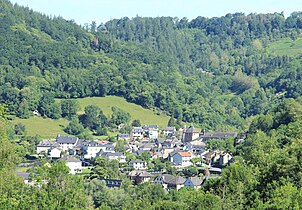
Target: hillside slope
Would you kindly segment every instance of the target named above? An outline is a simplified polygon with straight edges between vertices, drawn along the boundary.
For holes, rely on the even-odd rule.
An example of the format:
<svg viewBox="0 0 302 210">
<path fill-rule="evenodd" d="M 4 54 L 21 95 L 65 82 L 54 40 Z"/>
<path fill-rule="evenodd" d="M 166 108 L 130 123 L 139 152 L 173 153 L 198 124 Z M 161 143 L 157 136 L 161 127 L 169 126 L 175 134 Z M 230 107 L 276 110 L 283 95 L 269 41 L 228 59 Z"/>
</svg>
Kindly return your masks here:
<svg viewBox="0 0 302 210">
<path fill-rule="evenodd" d="M 113 20 L 99 26 L 92 23 L 88 29 L 83 29 L 72 21 L 67 21 L 60 17 L 49 17 L 11 3 L 6 0 L 0 0 L 0 33 L 0 103 L 7 104 L 10 112 L 22 118 L 28 117 L 28 113 L 36 109 L 42 111 L 43 98 L 49 93 L 55 98 L 75 98 L 96 97 L 110 95 L 120 96 L 129 101 L 147 108 L 155 107 L 182 121 L 197 124 L 208 130 L 240 130 L 244 128 L 246 118 L 266 112 L 269 106 L 279 104 L 280 98 L 275 95 L 281 92 L 283 97 L 296 97 L 302 94 L 301 88 L 292 78 L 299 80 L 301 59 L 290 54 L 270 53 L 267 47 L 281 39 L 298 35 L 302 27 L 300 13 L 294 13 L 286 19 L 282 13 L 245 15 L 241 13 L 229 14 L 219 18 L 208 18 L 198 17 L 189 22 L 186 18 L 178 19 L 167 17 L 147 18 L 141 17 Z M 232 97 L 219 97 L 222 95 L 232 95 Z"/>
</svg>

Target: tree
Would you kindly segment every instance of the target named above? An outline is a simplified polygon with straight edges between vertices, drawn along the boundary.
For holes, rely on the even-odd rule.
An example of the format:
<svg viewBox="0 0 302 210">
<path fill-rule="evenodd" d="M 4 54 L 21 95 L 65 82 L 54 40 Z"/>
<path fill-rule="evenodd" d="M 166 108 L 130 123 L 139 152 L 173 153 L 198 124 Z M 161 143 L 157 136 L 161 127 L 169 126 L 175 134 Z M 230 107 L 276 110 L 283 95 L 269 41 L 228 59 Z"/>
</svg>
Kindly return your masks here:
<svg viewBox="0 0 302 210">
<path fill-rule="evenodd" d="M 51 118 L 52 119 L 59 119 L 61 117 L 61 113 L 62 113 L 60 104 L 56 103 L 54 103 L 50 105 L 49 108 L 49 113 L 48 111 L 47 116 Z"/>
<path fill-rule="evenodd" d="M 21 118 L 26 119 L 28 119 L 30 116 L 30 112 L 29 107 L 27 101 L 22 101 L 19 105 L 19 107 L 18 107 L 16 115 Z"/>
<path fill-rule="evenodd" d="M 25 125 L 21 123 L 18 123 L 14 125 L 14 130 L 16 135 L 24 135 L 26 131 Z"/>
<path fill-rule="evenodd" d="M 168 122 L 168 127 L 175 127 L 176 125 L 175 119 L 172 117 L 171 116 Z"/>
<path fill-rule="evenodd" d="M 84 132 L 84 128 L 82 124 L 79 122 L 78 118 L 72 118 L 72 119 L 68 125 L 64 130 L 66 133 L 73 135 L 78 135 Z"/>
<path fill-rule="evenodd" d="M 99 107 L 94 105 L 88 105 L 90 106 L 86 106 L 84 110 L 85 112 L 84 116 L 82 121 L 84 126 L 87 127 L 91 130 L 95 130 L 101 125 L 101 121 L 100 116 L 101 111 Z"/>
<path fill-rule="evenodd" d="M 42 186 L 40 190 L 36 192 L 37 201 L 36 202 L 38 207 L 45 209 L 45 208 L 64 209 L 68 209 L 72 208 L 77 209 L 88 209 L 92 208 L 92 201 L 91 197 L 85 194 L 84 187 L 84 183 L 82 177 L 78 176 L 74 176 L 69 174 L 69 169 L 64 162 L 59 161 L 51 164 L 50 166 L 45 165 L 37 169 L 35 176 L 37 180 L 41 180 L 40 182 Z M 47 180 L 46 184 L 42 183 Z"/>
<path fill-rule="evenodd" d="M 79 105 L 78 101 L 69 99 L 65 99 L 61 101 L 61 107 L 62 115 L 63 117 L 67 117 L 70 121 L 75 115 L 76 117 L 77 112 L 79 109 Z"/>
<path fill-rule="evenodd" d="M 51 112 L 51 105 L 55 103 L 54 97 L 52 93 L 48 92 L 47 92 L 43 94 L 39 102 L 38 110 L 40 114 L 41 113 L 42 116 L 50 116 Z"/>
<path fill-rule="evenodd" d="M 136 127 L 140 127 L 141 125 L 141 124 L 140 120 L 135 119 L 134 121 L 133 119 L 133 123 L 132 121 L 131 126 Z"/>
<path fill-rule="evenodd" d="M 116 125 L 125 124 L 127 124 L 129 121 L 131 117 L 132 116 L 128 113 L 117 107 L 114 107 L 113 105 L 112 109 L 112 113 L 113 111 L 111 118 L 111 122 Z"/>
</svg>

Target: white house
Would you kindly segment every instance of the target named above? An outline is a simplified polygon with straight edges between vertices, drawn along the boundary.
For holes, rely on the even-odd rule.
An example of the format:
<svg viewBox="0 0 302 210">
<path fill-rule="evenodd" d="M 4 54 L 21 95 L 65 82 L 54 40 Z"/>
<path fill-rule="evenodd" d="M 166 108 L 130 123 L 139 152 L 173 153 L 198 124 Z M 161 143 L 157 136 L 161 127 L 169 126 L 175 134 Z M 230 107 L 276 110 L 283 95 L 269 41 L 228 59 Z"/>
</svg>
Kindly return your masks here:
<svg viewBox="0 0 302 210">
<path fill-rule="evenodd" d="M 60 158 L 61 156 L 62 150 L 60 148 L 56 147 L 55 147 L 49 150 L 49 156 L 52 158 Z"/>
<path fill-rule="evenodd" d="M 111 144 L 101 144 L 95 141 L 91 141 L 82 145 L 82 151 L 83 149 L 85 154 L 84 157 L 86 159 L 88 159 L 97 157 L 100 152 L 100 151 L 105 152 L 110 152 L 114 153 L 114 146 Z"/>
<path fill-rule="evenodd" d="M 143 139 L 144 135 L 144 130 L 140 127 L 133 127 L 130 134 L 130 138 L 133 140 L 139 139 L 139 140 Z"/>
<path fill-rule="evenodd" d="M 157 139 L 158 137 L 159 130 L 157 125 L 150 125 L 148 126 L 144 126 L 146 130 L 146 134 L 147 133 L 149 138 L 152 139 Z"/>
<path fill-rule="evenodd" d="M 105 157 L 109 159 L 110 160 L 118 160 L 120 164 L 121 163 L 126 163 L 126 156 L 121 152 L 117 152 L 115 153 L 105 153 Z"/>
<path fill-rule="evenodd" d="M 37 146 L 37 154 L 41 153 L 42 152 L 48 153 L 48 151 L 52 148 L 60 146 L 57 142 L 55 142 L 47 140 L 44 140 L 40 142 Z"/>
<path fill-rule="evenodd" d="M 164 174 L 159 176 L 154 179 L 154 183 L 157 184 L 157 183 L 162 185 L 164 189 L 174 189 L 178 190 L 182 187 L 183 187 L 186 180 L 183 177 L 179 176 L 175 176 L 167 174 Z"/>
<path fill-rule="evenodd" d="M 167 127 L 163 130 L 163 134 L 166 136 L 173 136 L 176 132 L 176 128 L 174 127 Z"/>
<path fill-rule="evenodd" d="M 64 151 L 66 151 L 70 149 L 74 149 L 76 146 L 79 139 L 76 137 L 66 136 L 62 136 L 58 135 L 57 139 L 56 139 L 59 144 L 63 150 Z"/>
<path fill-rule="evenodd" d="M 189 161 L 193 158 L 192 157 L 191 153 L 183 151 L 179 151 L 181 152 L 174 153 L 171 157 L 170 159 L 172 163 L 178 166 L 186 167 L 192 165 L 191 161 Z"/>
<path fill-rule="evenodd" d="M 139 170 L 146 169 L 146 162 L 143 161 L 139 159 L 135 159 L 137 160 L 132 160 L 129 162 L 129 166 L 133 167 L 134 169 Z"/>
<path fill-rule="evenodd" d="M 61 159 L 61 160 L 66 162 L 66 166 L 68 166 L 70 170 L 70 172 L 68 173 L 72 174 L 81 173 L 82 171 L 82 162 L 80 160 L 73 157 L 64 157 L 62 158 Z"/>
</svg>

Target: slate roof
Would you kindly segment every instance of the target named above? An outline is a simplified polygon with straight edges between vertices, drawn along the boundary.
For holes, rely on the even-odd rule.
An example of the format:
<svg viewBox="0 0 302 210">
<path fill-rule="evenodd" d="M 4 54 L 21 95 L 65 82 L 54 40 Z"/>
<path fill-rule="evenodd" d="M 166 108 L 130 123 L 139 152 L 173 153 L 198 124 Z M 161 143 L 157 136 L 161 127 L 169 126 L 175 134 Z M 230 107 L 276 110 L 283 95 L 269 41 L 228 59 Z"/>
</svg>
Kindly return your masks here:
<svg viewBox="0 0 302 210">
<path fill-rule="evenodd" d="M 133 170 L 135 171 L 131 171 L 128 175 L 128 176 L 133 177 L 138 177 L 136 176 L 141 177 L 151 177 L 152 176 L 149 172 L 143 171 L 139 171 Z"/>
<path fill-rule="evenodd" d="M 144 130 L 140 127 L 133 127 L 132 130 L 133 133 L 142 133 L 143 131 Z"/>
<path fill-rule="evenodd" d="M 137 155 L 141 155 L 146 152 L 149 152 L 144 150 L 143 150 L 140 149 L 136 151 L 131 154 Z"/>
<path fill-rule="evenodd" d="M 161 175 L 162 179 L 163 179 L 164 183 L 174 185 L 179 185 L 184 184 L 185 180 L 186 181 L 183 177 L 179 176 L 175 176 L 168 174 L 163 174 L 165 175 Z"/>
<path fill-rule="evenodd" d="M 59 160 L 62 160 L 66 162 L 82 162 L 78 159 L 73 157 L 63 157 Z"/>
<path fill-rule="evenodd" d="M 143 163 L 145 162 L 139 159 L 134 159 L 136 160 L 132 160 L 128 163 L 130 164 L 137 163 Z"/>
<path fill-rule="evenodd" d="M 55 142 L 48 140 L 44 140 L 38 143 L 40 144 L 36 145 L 39 147 L 56 147 L 61 146 L 56 142 Z"/>
<path fill-rule="evenodd" d="M 202 182 L 203 184 L 204 178 L 198 177 L 190 177 L 189 179 L 192 183 L 194 186 L 201 186 Z"/>
<path fill-rule="evenodd" d="M 155 144 L 153 143 L 143 143 L 139 145 L 139 148 L 150 149 L 154 148 L 155 146 Z"/>
<path fill-rule="evenodd" d="M 144 125 L 142 128 L 146 130 L 150 129 L 154 130 L 158 129 L 158 126 L 156 125 Z"/>
<path fill-rule="evenodd" d="M 95 141 L 91 141 L 87 143 L 86 142 L 86 146 L 93 147 L 101 147 L 102 145 Z"/>
<path fill-rule="evenodd" d="M 163 130 L 166 131 L 175 131 L 175 127 L 167 127 Z"/>
<path fill-rule="evenodd" d="M 215 138 L 216 139 L 224 139 L 230 137 L 235 138 L 237 137 L 237 133 L 235 132 L 203 132 L 200 134 L 200 138 L 207 139 Z"/>
<path fill-rule="evenodd" d="M 130 138 L 130 135 L 128 134 L 118 134 L 118 136 L 116 137 L 121 138 Z"/>
<path fill-rule="evenodd" d="M 74 144 L 76 143 L 78 139 L 77 137 L 67 136 L 58 136 L 57 138 L 57 142 L 61 144 Z"/>
</svg>

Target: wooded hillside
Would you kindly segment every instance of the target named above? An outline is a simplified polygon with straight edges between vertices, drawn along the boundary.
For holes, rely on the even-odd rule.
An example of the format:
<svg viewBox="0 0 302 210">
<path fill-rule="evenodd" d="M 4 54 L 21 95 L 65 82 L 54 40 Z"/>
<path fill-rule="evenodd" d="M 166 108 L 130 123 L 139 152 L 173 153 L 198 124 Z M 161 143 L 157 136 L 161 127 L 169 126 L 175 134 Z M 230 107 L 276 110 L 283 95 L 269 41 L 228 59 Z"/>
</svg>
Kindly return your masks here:
<svg viewBox="0 0 302 210">
<path fill-rule="evenodd" d="M 290 41 L 300 39 L 302 24 L 302 13 L 294 13 L 286 19 L 282 13 L 266 14 L 230 14 L 217 18 L 198 17 L 192 20 L 167 17 L 148 18 L 140 17 L 113 20 L 99 26 L 94 22 L 85 28 L 59 17 L 49 17 L 17 5 L 12 5 L 8 0 L 0 0 L 0 7 L 0 86 L 0 102 L 8 105 L 9 111 L 23 118 L 27 118 L 29 112 L 38 109 L 41 113 L 45 113 L 45 96 L 53 98 L 74 98 L 94 96 L 116 95 L 147 108 L 157 107 L 177 119 L 198 124 L 205 129 L 214 130 L 243 130 L 247 117 L 265 113 L 269 107 L 276 105 L 285 98 L 291 97 L 296 98 L 302 94 L 302 87 L 299 81 L 301 77 L 301 58 L 299 52 L 286 54 L 274 53 L 278 48 L 278 41 L 286 38 Z M 283 51 L 290 50 L 288 46 Z"/>
</svg>

